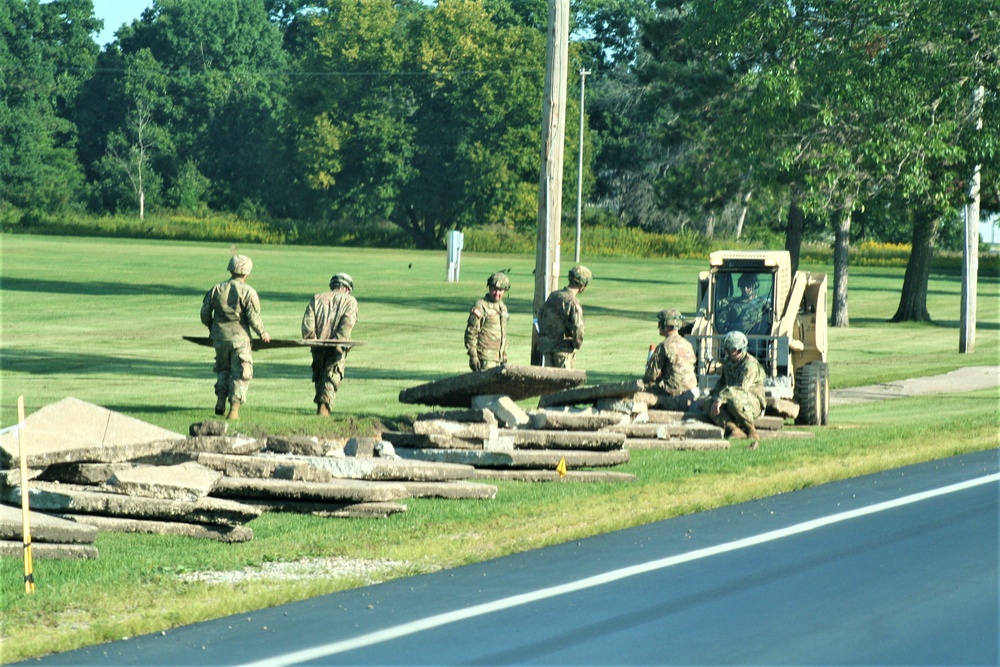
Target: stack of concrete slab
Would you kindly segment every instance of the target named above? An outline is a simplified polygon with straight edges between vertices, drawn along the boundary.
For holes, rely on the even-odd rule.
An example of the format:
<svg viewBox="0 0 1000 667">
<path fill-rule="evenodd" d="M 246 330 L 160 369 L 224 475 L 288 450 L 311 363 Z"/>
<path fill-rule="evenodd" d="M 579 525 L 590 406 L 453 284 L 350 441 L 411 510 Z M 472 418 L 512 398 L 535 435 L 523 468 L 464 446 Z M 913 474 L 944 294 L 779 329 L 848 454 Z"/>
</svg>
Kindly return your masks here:
<svg viewBox="0 0 1000 667">
<path fill-rule="evenodd" d="M 29 511 L 29 531 L 32 559 L 97 559 L 99 554 L 95 541 L 98 528 L 80 524 L 37 512 Z M 22 508 L 0 504 L 0 556 L 5 556 L 21 558 L 25 552 Z"/>
<path fill-rule="evenodd" d="M 108 531 L 172 534 L 234 542 L 251 540 L 254 532 L 246 524 L 265 511 L 297 511 L 332 517 L 384 517 L 407 510 L 402 500 L 410 497 L 493 498 L 497 487 L 472 480 L 474 467 L 462 465 L 407 461 L 395 456 L 389 443 L 376 439 L 355 439 L 345 443 L 302 437 L 257 439 L 226 435 L 226 422 L 208 422 L 192 425 L 189 436 L 181 435 L 70 397 L 31 414 L 22 425 L 28 470 L 30 510 Z M 0 435 L 0 500 L 18 506 L 21 502 L 19 434 L 12 431 Z"/>
</svg>

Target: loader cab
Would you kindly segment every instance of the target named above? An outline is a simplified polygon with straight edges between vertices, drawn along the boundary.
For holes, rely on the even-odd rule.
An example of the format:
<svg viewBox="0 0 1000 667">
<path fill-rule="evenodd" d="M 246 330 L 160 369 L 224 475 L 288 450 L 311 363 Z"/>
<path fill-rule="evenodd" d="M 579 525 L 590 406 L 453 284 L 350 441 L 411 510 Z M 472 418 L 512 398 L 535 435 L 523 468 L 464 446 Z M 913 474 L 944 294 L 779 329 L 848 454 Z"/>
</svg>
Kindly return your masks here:
<svg viewBox="0 0 1000 667">
<path fill-rule="evenodd" d="M 716 332 L 723 334 L 736 330 L 750 336 L 771 334 L 774 322 L 775 304 L 774 274 L 765 270 L 756 269 L 740 271 L 720 271 L 714 274 L 715 285 L 712 291 L 714 301 L 711 311 L 714 316 L 713 326 Z"/>
</svg>

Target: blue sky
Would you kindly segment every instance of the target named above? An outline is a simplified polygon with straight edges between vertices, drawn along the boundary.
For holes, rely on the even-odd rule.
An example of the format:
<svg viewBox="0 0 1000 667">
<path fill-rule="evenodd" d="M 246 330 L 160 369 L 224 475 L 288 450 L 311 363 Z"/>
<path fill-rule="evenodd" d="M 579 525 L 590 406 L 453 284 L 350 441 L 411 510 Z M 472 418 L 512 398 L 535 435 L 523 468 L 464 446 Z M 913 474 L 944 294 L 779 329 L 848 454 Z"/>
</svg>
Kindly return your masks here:
<svg viewBox="0 0 1000 667">
<path fill-rule="evenodd" d="M 114 32 L 124 24 L 130 23 L 134 19 L 139 18 L 143 11 L 152 5 L 152 0 L 93 0 L 95 18 L 104 20 L 104 30 L 95 37 L 97 42 L 101 47 L 114 40 Z"/>
</svg>

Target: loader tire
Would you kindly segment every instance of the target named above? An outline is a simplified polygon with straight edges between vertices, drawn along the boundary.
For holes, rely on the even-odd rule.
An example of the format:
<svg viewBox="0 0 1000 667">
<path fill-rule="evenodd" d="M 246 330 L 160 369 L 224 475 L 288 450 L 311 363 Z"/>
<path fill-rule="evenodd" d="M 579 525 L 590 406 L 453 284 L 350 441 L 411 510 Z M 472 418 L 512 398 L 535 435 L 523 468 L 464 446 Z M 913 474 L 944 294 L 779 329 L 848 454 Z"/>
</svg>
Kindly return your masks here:
<svg viewBox="0 0 1000 667">
<path fill-rule="evenodd" d="M 821 362 L 812 362 L 796 370 L 795 387 L 795 395 L 799 408 L 799 413 L 795 424 L 804 425 L 819 425 L 823 424 L 824 384 L 823 371 L 821 367 Z"/>
</svg>

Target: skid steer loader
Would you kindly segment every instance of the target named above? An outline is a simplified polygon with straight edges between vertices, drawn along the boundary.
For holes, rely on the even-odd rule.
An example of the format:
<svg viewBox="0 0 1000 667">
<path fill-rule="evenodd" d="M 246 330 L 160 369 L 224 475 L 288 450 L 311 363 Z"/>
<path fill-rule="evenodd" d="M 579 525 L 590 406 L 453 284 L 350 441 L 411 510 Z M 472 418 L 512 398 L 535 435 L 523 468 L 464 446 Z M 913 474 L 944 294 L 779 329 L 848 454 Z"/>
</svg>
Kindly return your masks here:
<svg viewBox="0 0 1000 667">
<path fill-rule="evenodd" d="M 722 365 L 721 341 L 726 333 L 737 328 L 747 335 L 748 349 L 762 364 L 766 372 L 767 413 L 794 419 L 800 425 L 823 425 L 828 422 L 829 390 L 827 323 L 827 274 L 792 270 L 788 251 L 718 251 L 710 254 L 709 269 L 699 274 L 697 317 L 681 331 L 693 345 L 697 355 L 696 369 L 702 391 L 713 388 Z"/>
</svg>

